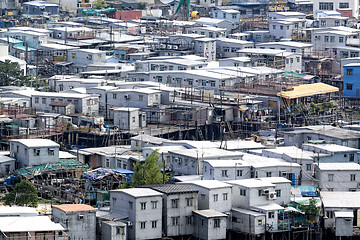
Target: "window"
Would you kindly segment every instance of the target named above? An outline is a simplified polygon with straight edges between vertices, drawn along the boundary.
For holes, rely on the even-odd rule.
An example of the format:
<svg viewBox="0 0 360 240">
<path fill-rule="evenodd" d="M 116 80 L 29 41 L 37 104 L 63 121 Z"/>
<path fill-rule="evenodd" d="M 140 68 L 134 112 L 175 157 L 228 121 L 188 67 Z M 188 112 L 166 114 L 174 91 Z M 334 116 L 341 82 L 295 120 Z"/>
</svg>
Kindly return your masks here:
<svg viewBox="0 0 360 240">
<path fill-rule="evenodd" d="M 223 199 L 224 201 L 228 200 L 228 193 L 223 193 Z"/>
<path fill-rule="evenodd" d="M 46 98 L 42 98 L 42 104 L 46 104 Z"/>
<path fill-rule="evenodd" d="M 272 211 L 268 212 L 268 218 L 271 219 L 269 218 L 274 218 L 274 213 L 275 212 Z"/>
<path fill-rule="evenodd" d="M 273 29 L 275 30 L 276 29 L 276 25 L 273 25 Z"/>
<path fill-rule="evenodd" d="M 237 15 L 236 14 L 232 14 L 232 19 L 236 19 Z"/>
<path fill-rule="evenodd" d="M 214 219 L 214 228 L 220 228 L 220 219 Z"/>
<path fill-rule="evenodd" d="M 172 198 L 171 203 L 172 208 L 178 208 L 178 205 L 179 199 L 173 199 Z"/>
<path fill-rule="evenodd" d="M 258 196 L 262 196 L 263 194 L 263 190 L 258 190 Z"/>
<path fill-rule="evenodd" d="M 339 4 L 339 8 L 349 8 L 349 3 L 347 2 L 340 2 Z"/>
<path fill-rule="evenodd" d="M 201 219 L 201 225 L 203 228 L 204 224 L 204 219 Z"/>
<path fill-rule="evenodd" d="M 222 177 L 228 177 L 227 170 L 222 170 Z"/>
<path fill-rule="evenodd" d="M 133 209 L 133 202 L 129 201 L 129 209 Z"/>
<path fill-rule="evenodd" d="M 346 86 L 346 90 L 353 90 L 353 84 L 347 83 Z"/>
<path fill-rule="evenodd" d="M 306 164 L 306 169 L 307 171 L 311 171 L 312 169 L 312 164 Z"/>
<path fill-rule="evenodd" d="M 145 229 L 146 227 L 146 222 L 144 221 L 142 222 L 140 222 L 141 229 Z"/>
<path fill-rule="evenodd" d="M 300 57 L 296 57 L 297 62 L 299 63 L 300 61 Z"/>
<path fill-rule="evenodd" d="M 330 42 L 335 42 L 335 36 L 330 36 Z"/>
<path fill-rule="evenodd" d="M 333 3 L 331 2 L 319 2 L 319 10 L 333 10 L 334 6 L 333 8 Z"/>
<path fill-rule="evenodd" d="M 193 206 L 193 198 L 186 198 L 186 205 L 189 206 Z"/>
<path fill-rule="evenodd" d="M 328 181 L 333 181 L 334 177 L 334 174 L 328 174 Z"/>
<path fill-rule="evenodd" d="M 105 163 L 106 168 L 109 168 L 110 166 L 110 161 L 111 160 L 107 159 L 106 158 Z"/>
<path fill-rule="evenodd" d="M 275 190 L 276 195 L 278 198 L 281 197 L 281 190 Z"/>
<path fill-rule="evenodd" d="M 258 220 L 258 225 L 262 225 L 262 220 Z"/>
<path fill-rule="evenodd" d="M 25 157 L 27 154 L 27 148 L 25 148 L 24 151 Z"/>
<path fill-rule="evenodd" d="M 272 173 L 270 172 L 266 172 L 266 177 L 271 177 L 272 175 Z"/>
<path fill-rule="evenodd" d="M 192 216 L 187 216 L 185 217 L 186 219 L 186 225 L 192 225 Z"/>
<path fill-rule="evenodd" d="M 119 235 L 124 235 L 125 234 L 124 227 L 116 227 L 116 234 Z"/>
<path fill-rule="evenodd" d="M 213 200 L 216 201 L 218 201 L 218 194 L 214 194 L 213 196 Z"/>
<path fill-rule="evenodd" d="M 152 221 L 152 228 L 157 228 L 157 221 Z"/>
<path fill-rule="evenodd" d="M 39 98 L 37 96 L 35 99 L 35 103 L 39 103 Z"/>
<path fill-rule="evenodd" d="M 349 154 L 349 161 L 352 161 L 350 162 L 354 161 L 354 154 Z"/>
<path fill-rule="evenodd" d="M 143 101 L 143 95 L 139 95 L 139 101 Z"/>
<path fill-rule="evenodd" d="M 112 94 L 113 99 L 117 99 L 117 94 Z"/>
<path fill-rule="evenodd" d="M 356 181 L 356 174 L 351 174 L 350 177 L 350 181 Z"/>
<path fill-rule="evenodd" d="M 135 123 L 136 119 L 135 117 L 132 117 L 132 123 Z"/>
<path fill-rule="evenodd" d="M 39 156 L 40 154 L 40 149 L 34 149 L 34 156 Z"/>
<path fill-rule="evenodd" d="M 246 196 L 246 189 L 240 189 L 240 195 L 242 196 Z"/>
<path fill-rule="evenodd" d="M 280 26 L 280 30 L 283 30 L 284 27 L 282 26 Z"/>
<path fill-rule="evenodd" d="M 349 68 L 346 70 L 347 74 L 348 75 L 353 75 L 353 69 Z"/>
<path fill-rule="evenodd" d="M 326 211 L 326 216 L 329 218 L 333 218 L 334 216 L 334 212 L 332 211 Z"/>
<path fill-rule="evenodd" d="M 53 148 L 48 148 L 48 155 L 54 155 L 55 149 Z"/>
<path fill-rule="evenodd" d="M 151 201 L 152 209 L 156 209 L 157 207 L 157 205 L 158 201 Z"/>
<path fill-rule="evenodd" d="M 173 225 L 179 225 L 179 218 L 181 217 L 173 217 L 171 218 L 172 224 Z"/>
<path fill-rule="evenodd" d="M 72 53 L 72 59 L 75 59 L 76 57 L 76 53 Z"/>
<path fill-rule="evenodd" d="M 340 26 L 340 21 L 339 20 L 335 20 L 335 26 Z"/>
<path fill-rule="evenodd" d="M 344 37 L 339 37 L 339 43 L 345 42 L 344 41 Z"/>
<path fill-rule="evenodd" d="M 146 202 L 142 202 L 140 203 L 141 205 L 141 210 L 145 210 L 146 208 Z"/>
<path fill-rule="evenodd" d="M 92 55 L 90 54 L 88 54 L 87 58 L 88 60 L 92 60 Z"/>
<path fill-rule="evenodd" d="M 325 36 L 324 38 L 324 42 L 329 42 L 329 36 Z"/>
<path fill-rule="evenodd" d="M 236 172 L 236 176 L 238 176 L 239 177 L 243 175 L 243 170 L 237 170 Z"/>
</svg>

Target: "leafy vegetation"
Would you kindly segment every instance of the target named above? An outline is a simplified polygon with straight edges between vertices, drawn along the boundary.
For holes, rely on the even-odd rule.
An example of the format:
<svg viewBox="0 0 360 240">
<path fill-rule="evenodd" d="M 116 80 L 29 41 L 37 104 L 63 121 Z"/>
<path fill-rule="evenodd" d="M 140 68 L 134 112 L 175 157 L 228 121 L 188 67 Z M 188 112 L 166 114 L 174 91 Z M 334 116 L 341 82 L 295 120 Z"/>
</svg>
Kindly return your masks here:
<svg viewBox="0 0 360 240">
<path fill-rule="evenodd" d="M 108 6 L 108 5 L 105 0 L 96 0 L 94 3 L 94 8 L 96 9 L 100 9 L 107 8 Z"/>
<path fill-rule="evenodd" d="M 31 78 L 26 76 L 25 77 L 23 71 L 20 67 L 19 64 L 15 62 L 11 62 L 7 60 L 8 61 L 2 62 L 0 62 L 0 86 L 7 86 L 11 85 L 16 86 L 29 86 Z"/>
<path fill-rule="evenodd" d="M 302 204 L 299 205 L 298 208 L 300 210 L 306 214 L 307 215 L 309 215 L 318 216 L 320 212 L 320 208 L 316 206 L 316 202 L 317 203 L 315 199 L 310 199 L 308 205 Z"/>
<path fill-rule="evenodd" d="M 13 205 L 22 206 L 37 207 L 38 201 L 38 200 L 37 192 L 34 186 L 30 182 L 26 180 L 23 180 L 19 183 L 17 183 L 12 191 L 3 197 L 3 200 L 6 206 L 7 205 L 11 206 Z"/>
<path fill-rule="evenodd" d="M 135 186 L 161 184 L 163 183 L 163 175 L 162 170 L 163 164 L 159 162 L 159 157 L 158 150 L 157 150 L 153 152 L 146 158 L 144 163 L 137 162 L 134 166 L 134 171 L 133 180 Z M 165 173 L 164 179 L 166 183 L 169 179 L 169 175 Z"/>
</svg>

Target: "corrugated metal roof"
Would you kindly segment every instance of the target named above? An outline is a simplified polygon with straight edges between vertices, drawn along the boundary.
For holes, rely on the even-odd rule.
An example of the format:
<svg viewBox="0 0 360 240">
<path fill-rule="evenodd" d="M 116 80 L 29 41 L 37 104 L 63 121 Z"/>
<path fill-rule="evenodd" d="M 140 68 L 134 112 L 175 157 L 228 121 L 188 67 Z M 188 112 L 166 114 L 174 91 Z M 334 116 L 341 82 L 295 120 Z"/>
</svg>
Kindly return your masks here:
<svg viewBox="0 0 360 240">
<path fill-rule="evenodd" d="M 312 84 L 308 84 L 296 86 L 293 87 L 293 90 L 289 91 L 284 91 L 280 93 L 280 91 L 277 95 L 287 99 L 292 99 L 309 96 L 317 95 L 322 94 L 335 92 L 339 91 L 339 88 L 329 85 L 322 83 L 316 83 Z"/>
<path fill-rule="evenodd" d="M 198 192 L 198 190 L 185 185 L 166 184 L 161 184 L 159 185 L 153 185 L 143 186 L 143 187 L 152 189 L 157 191 L 168 195 L 182 193 L 189 193 Z"/>
</svg>

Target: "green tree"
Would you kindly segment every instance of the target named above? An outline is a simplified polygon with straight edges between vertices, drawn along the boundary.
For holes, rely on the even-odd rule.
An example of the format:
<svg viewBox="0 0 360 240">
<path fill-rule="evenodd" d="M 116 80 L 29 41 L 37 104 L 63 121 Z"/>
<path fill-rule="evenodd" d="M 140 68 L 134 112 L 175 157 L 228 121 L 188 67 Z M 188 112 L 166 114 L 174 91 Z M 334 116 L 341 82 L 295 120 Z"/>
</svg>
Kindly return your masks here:
<svg viewBox="0 0 360 240">
<path fill-rule="evenodd" d="M 12 191 L 3 197 L 3 202 L 4 200 L 5 205 L 9 205 L 11 206 L 13 205 L 22 206 L 37 207 L 38 202 L 38 198 L 36 189 L 35 188 L 30 182 L 26 180 L 23 180 L 19 183 L 17 183 Z"/>
<path fill-rule="evenodd" d="M 11 85 L 18 86 L 29 86 L 30 82 L 30 77 L 28 77 L 24 76 L 23 70 L 20 68 L 19 64 L 15 62 L 11 62 L 7 60 L 4 62 L 0 62 L 0 86 L 7 86 Z"/>
<path fill-rule="evenodd" d="M 94 8 L 96 9 L 100 9 L 107 8 L 108 6 L 108 5 L 105 0 L 96 0 L 94 3 Z"/>
<path fill-rule="evenodd" d="M 134 185 L 137 186 L 145 185 L 162 184 L 163 182 L 163 176 L 162 171 L 163 163 L 159 163 L 159 157 L 158 150 L 153 151 L 147 158 L 146 156 L 145 162 L 142 163 L 138 162 L 134 164 L 134 175 L 133 173 Z M 165 181 L 166 183 L 169 179 L 169 175 L 165 173 Z"/>
<path fill-rule="evenodd" d="M 308 204 L 309 205 L 301 204 L 298 206 L 299 210 L 303 211 L 305 214 L 310 215 L 318 216 L 320 212 L 320 208 L 316 206 L 317 201 L 314 199 L 310 199 Z"/>
</svg>

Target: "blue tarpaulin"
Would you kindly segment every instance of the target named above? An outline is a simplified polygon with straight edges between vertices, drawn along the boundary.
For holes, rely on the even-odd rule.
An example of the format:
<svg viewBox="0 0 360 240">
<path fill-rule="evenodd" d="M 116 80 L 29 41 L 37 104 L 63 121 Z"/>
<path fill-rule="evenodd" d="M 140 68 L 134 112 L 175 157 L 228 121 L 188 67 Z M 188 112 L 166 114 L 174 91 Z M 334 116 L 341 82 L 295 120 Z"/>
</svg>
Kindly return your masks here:
<svg viewBox="0 0 360 240">
<path fill-rule="evenodd" d="M 313 185 L 300 185 L 296 187 L 301 191 L 301 195 L 304 197 L 317 197 L 318 195 L 316 189 Z"/>
</svg>

